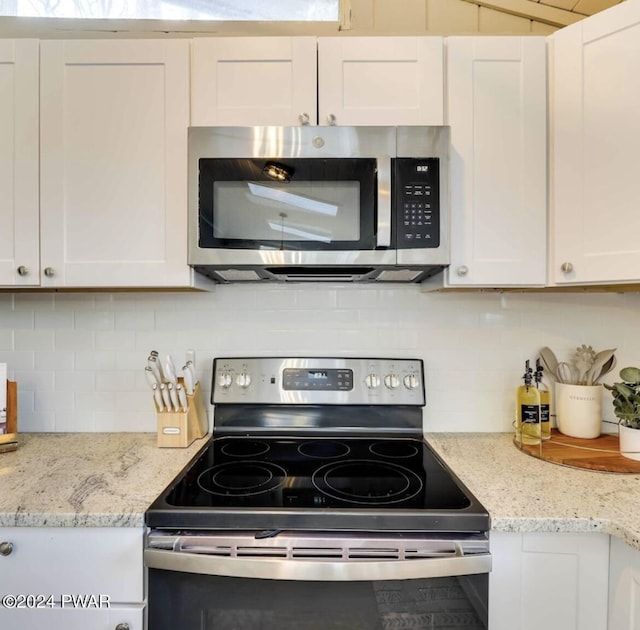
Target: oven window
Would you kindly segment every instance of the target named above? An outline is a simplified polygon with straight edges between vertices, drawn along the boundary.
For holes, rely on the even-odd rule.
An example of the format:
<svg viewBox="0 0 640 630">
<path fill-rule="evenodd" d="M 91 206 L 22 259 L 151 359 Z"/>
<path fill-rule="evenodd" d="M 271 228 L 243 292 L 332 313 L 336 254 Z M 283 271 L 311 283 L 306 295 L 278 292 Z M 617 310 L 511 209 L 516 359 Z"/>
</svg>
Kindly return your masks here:
<svg viewBox="0 0 640 630">
<path fill-rule="evenodd" d="M 149 569 L 149 630 L 292 630 L 391 630 L 409 628 L 413 630 L 441 630 L 455 628 L 470 630 L 487 630 L 488 574 L 458 577 L 362 582 L 326 582 L 266 580 L 213 576 Z"/>
<path fill-rule="evenodd" d="M 253 241 L 311 241 L 329 243 L 336 241 L 358 241 L 360 237 L 360 225 L 359 210 L 360 186 L 358 181 L 336 181 L 332 182 L 292 182 L 288 184 L 257 182 L 213 182 L 213 203 L 217 210 L 214 215 L 213 234 L 215 239 L 247 239 Z"/>
<path fill-rule="evenodd" d="M 268 250 L 351 250 L 374 249 L 377 212 L 377 164 L 374 158 L 281 158 L 277 160 L 250 158 L 200 158 L 199 163 L 199 246 L 205 248 Z M 281 171 L 284 181 L 278 180 L 277 176 Z M 270 174 L 273 169 L 276 179 Z"/>
</svg>

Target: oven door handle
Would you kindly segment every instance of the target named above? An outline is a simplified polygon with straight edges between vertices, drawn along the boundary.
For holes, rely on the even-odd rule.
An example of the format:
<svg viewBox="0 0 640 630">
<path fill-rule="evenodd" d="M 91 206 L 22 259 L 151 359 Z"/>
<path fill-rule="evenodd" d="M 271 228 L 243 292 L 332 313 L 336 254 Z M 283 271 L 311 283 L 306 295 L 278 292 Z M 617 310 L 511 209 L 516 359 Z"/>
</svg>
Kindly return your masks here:
<svg viewBox="0 0 640 630">
<path fill-rule="evenodd" d="M 353 561 L 349 562 L 293 560 L 283 559 L 222 557 L 197 553 L 151 549 L 146 549 L 143 554 L 147 568 L 229 577 L 306 581 L 372 581 L 413 579 L 458 576 L 487 573 L 491 570 L 491 557 L 490 553 L 394 561 L 390 560 L 382 561 Z"/>
<path fill-rule="evenodd" d="M 377 211 L 376 242 L 377 247 L 390 247 L 391 241 L 391 210 L 392 206 L 391 193 L 391 158 L 388 156 L 377 156 L 377 178 L 378 182 L 377 203 Z"/>
</svg>

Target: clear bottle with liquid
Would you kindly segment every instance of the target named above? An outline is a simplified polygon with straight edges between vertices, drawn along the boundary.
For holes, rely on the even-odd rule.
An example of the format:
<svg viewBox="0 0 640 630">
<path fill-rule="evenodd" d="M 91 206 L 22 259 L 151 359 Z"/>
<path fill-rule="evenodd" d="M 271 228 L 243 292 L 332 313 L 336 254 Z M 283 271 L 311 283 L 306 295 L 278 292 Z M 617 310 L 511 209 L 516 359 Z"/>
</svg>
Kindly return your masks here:
<svg viewBox="0 0 640 630">
<path fill-rule="evenodd" d="M 536 361 L 536 368 L 534 377 L 536 385 L 538 389 L 540 397 L 540 416 L 541 438 L 543 440 L 547 440 L 551 438 L 550 410 L 551 394 L 547 385 L 543 380 L 543 368 L 538 358 Z"/>
<path fill-rule="evenodd" d="M 525 372 L 523 376 L 523 385 L 519 386 L 517 390 L 516 411 L 516 441 L 521 444 L 525 445 L 538 444 L 541 442 L 540 401 L 540 393 L 534 382 L 533 370 L 530 366 L 530 362 L 527 360 L 525 366 Z"/>
</svg>

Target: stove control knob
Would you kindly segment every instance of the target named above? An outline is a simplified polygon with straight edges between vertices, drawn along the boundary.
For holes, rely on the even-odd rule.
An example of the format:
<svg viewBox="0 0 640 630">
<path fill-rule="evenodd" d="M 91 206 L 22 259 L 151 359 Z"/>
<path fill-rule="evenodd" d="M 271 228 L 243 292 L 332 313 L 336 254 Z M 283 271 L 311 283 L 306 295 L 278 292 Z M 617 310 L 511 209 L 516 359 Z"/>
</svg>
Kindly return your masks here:
<svg viewBox="0 0 640 630">
<path fill-rule="evenodd" d="M 251 377 L 248 373 L 244 372 L 237 375 L 236 379 L 236 383 L 239 387 L 244 388 L 248 388 L 251 383 Z"/>
<path fill-rule="evenodd" d="M 222 388 L 226 389 L 230 387 L 233 381 L 231 374 L 223 372 L 218 375 L 217 380 L 217 384 Z"/>
<path fill-rule="evenodd" d="M 368 389 L 375 389 L 379 387 L 381 382 L 379 376 L 374 373 L 369 373 L 365 378 L 365 383 Z"/>
<path fill-rule="evenodd" d="M 389 374 L 384 377 L 384 382 L 385 386 L 389 389 L 394 389 L 398 387 L 400 383 L 400 382 L 398 378 L 395 374 Z"/>
<path fill-rule="evenodd" d="M 407 389 L 412 390 L 418 388 L 419 382 L 418 377 L 414 374 L 409 374 L 404 377 L 403 381 L 404 385 Z"/>
</svg>

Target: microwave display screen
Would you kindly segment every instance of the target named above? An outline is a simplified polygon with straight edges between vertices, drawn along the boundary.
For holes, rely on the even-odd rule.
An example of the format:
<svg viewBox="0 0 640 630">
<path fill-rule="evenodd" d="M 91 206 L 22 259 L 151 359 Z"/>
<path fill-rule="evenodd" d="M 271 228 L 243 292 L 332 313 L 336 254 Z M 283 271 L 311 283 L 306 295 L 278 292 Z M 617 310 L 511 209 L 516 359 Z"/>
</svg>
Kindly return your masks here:
<svg viewBox="0 0 640 630">
<path fill-rule="evenodd" d="M 217 239 L 244 239 L 252 241 L 280 242 L 289 241 L 313 241 L 327 243 L 338 241 L 358 241 L 360 237 L 360 181 L 292 181 L 286 184 L 268 181 L 213 181 L 213 204 L 215 209 L 213 221 L 213 236 Z"/>
</svg>

